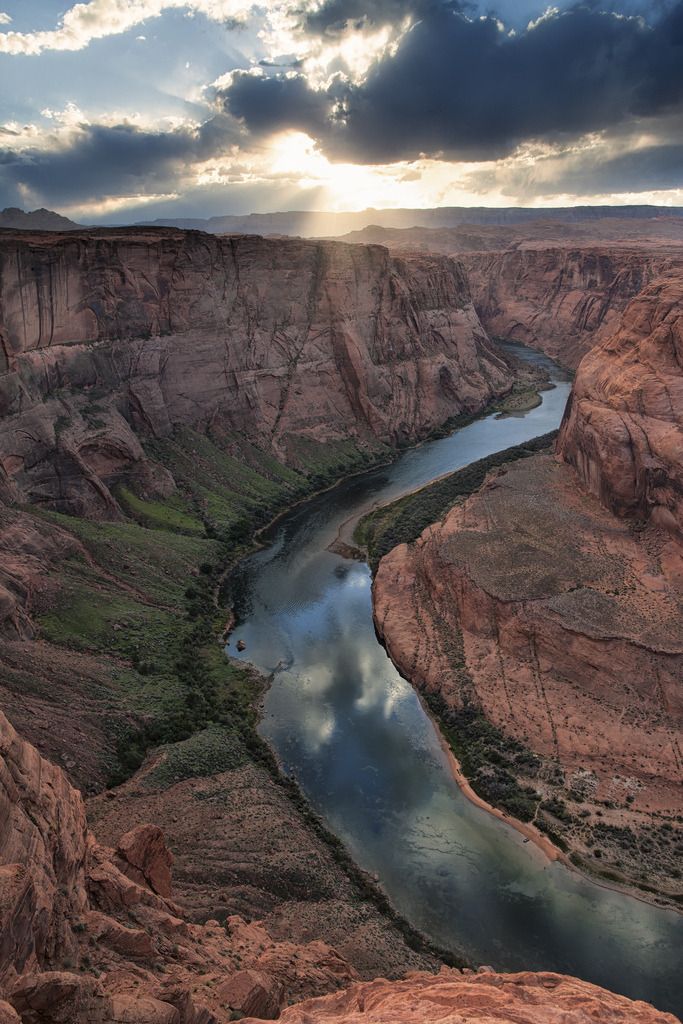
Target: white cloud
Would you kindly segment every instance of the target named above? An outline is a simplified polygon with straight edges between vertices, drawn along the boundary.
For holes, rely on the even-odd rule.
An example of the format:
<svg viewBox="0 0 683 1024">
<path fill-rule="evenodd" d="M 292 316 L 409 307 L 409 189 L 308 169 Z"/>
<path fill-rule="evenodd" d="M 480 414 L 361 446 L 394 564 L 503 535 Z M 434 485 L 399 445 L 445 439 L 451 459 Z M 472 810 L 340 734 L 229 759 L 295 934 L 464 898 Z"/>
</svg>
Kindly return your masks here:
<svg viewBox="0 0 683 1024">
<path fill-rule="evenodd" d="M 11 16 L 4 12 L 0 12 L 0 24 L 8 24 L 12 22 Z"/>
<path fill-rule="evenodd" d="M 166 10 L 177 9 L 188 9 L 193 13 L 202 13 L 215 20 L 242 19 L 248 16 L 255 5 L 249 0 L 90 0 L 86 3 L 79 3 L 70 8 L 62 17 L 55 29 L 25 33 L 13 31 L 0 33 L 0 53 L 37 55 L 45 50 L 81 50 L 94 40 L 122 33 L 151 18 L 158 17 Z M 11 19 L 6 15 L 0 15 L 0 24 L 7 24 Z"/>
<path fill-rule="evenodd" d="M 256 0 L 88 0 L 73 5 L 63 14 L 55 27 L 27 32 L 9 31 L 0 32 L 0 53 L 34 55 L 47 51 L 75 51 L 84 49 L 93 41 L 120 34 L 172 10 L 183 11 L 189 17 L 199 14 L 222 24 L 251 22 L 259 42 L 260 53 L 254 61 L 264 54 L 288 62 L 297 60 L 313 87 L 323 87 L 336 72 L 360 82 L 371 66 L 383 57 L 393 56 L 413 20 L 407 16 L 393 24 L 376 27 L 370 23 L 351 21 L 331 40 L 317 39 L 301 31 L 302 17 L 306 12 L 314 12 L 320 5 L 320 0 L 270 0 L 265 4 Z M 9 23 L 9 16 L 0 14 L 0 25 Z M 138 34 L 137 41 L 143 41 L 146 36 Z"/>
<path fill-rule="evenodd" d="M 49 120 L 54 121 L 57 125 L 69 128 L 79 127 L 89 123 L 88 119 L 80 108 L 72 102 L 69 102 L 64 110 L 58 111 L 47 108 L 41 111 L 41 116 Z"/>
<path fill-rule="evenodd" d="M 122 213 L 129 209 L 138 209 L 153 202 L 177 200 L 180 195 L 176 192 L 152 194 L 148 193 L 124 196 L 109 197 L 83 204 L 62 207 L 65 216 L 75 216 L 85 220 L 100 218 L 115 213 Z"/>
</svg>

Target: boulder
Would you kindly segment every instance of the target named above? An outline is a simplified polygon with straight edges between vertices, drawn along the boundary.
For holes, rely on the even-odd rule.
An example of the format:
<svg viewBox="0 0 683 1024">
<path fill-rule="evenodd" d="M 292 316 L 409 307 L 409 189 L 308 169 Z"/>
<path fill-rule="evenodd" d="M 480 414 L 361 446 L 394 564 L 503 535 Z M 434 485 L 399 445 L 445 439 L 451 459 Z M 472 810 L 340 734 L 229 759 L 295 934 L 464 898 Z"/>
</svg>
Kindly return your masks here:
<svg viewBox="0 0 683 1024">
<path fill-rule="evenodd" d="M 19 979 L 10 996 L 10 1002 L 19 1015 L 23 1024 L 109 1024 L 113 1019 L 112 1001 L 98 980 L 65 972 L 44 972 L 44 973 L 24 975 Z"/>
<path fill-rule="evenodd" d="M 228 1004 L 233 1011 L 237 1011 L 246 1016 L 269 1020 L 278 1018 L 284 999 L 284 986 L 273 976 L 264 972 L 255 970 L 243 970 L 234 974 L 221 984 L 218 989 L 219 998 Z"/>
<path fill-rule="evenodd" d="M 157 826 L 144 823 L 122 836 L 117 847 L 117 853 L 124 863 L 122 870 L 140 884 L 146 883 L 154 892 L 164 897 L 170 897 L 172 893 L 172 878 L 171 869 L 173 862 L 173 857 L 165 844 L 163 831 Z"/>
</svg>

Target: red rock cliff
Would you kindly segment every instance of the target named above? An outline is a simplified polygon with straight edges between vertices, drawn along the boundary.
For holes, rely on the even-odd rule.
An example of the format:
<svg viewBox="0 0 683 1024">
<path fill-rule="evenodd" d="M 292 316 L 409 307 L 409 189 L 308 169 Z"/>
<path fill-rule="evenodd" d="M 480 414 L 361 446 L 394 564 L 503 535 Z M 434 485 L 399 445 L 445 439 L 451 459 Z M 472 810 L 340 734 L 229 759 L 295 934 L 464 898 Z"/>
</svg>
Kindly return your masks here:
<svg viewBox="0 0 683 1024">
<path fill-rule="evenodd" d="M 472 306 L 464 273 L 453 259 L 429 254 L 391 254 L 381 247 L 242 236 L 212 236 L 169 229 L 121 229 L 28 236 L 9 232 L 0 236 L 0 332 L 3 375 L 0 379 L 1 490 L 6 500 L 54 504 L 68 511 L 86 512 L 88 502 L 105 511 L 112 501 L 106 485 L 132 465 L 149 493 L 167 491 L 174 483 L 147 468 L 136 432 L 161 437 L 177 422 L 201 429 L 212 423 L 243 431 L 281 454 L 287 434 L 305 434 L 320 439 L 370 436 L 393 442 L 422 436 L 460 410 L 476 411 L 511 386 L 511 373 L 490 344 Z"/>
<path fill-rule="evenodd" d="M 172 857 L 166 848 L 162 830 L 151 824 L 139 825 L 120 839 L 116 851 L 99 845 L 87 830 L 82 795 L 71 787 L 62 771 L 42 758 L 31 745 L 22 740 L 0 712 L 0 1021 L 27 1024 L 121 1024 L 126 1021 L 154 1024 L 224 1024 L 237 1013 L 275 1019 L 288 993 L 303 998 L 346 985 L 357 977 L 356 970 L 321 940 L 300 945 L 274 942 L 258 923 L 248 924 L 237 915 L 228 917 L 225 929 L 212 919 L 202 926 L 185 921 L 182 909 L 170 901 Z"/>
<path fill-rule="evenodd" d="M 575 469 L 580 478 L 605 505 L 618 515 L 649 516 L 683 539 L 683 275 L 674 273 L 651 284 L 628 305 L 620 326 L 614 337 L 588 354 L 582 362 L 572 390 L 558 440 L 558 454 Z"/>
<path fill-rule="evenodd" d="M 476 308 L 484 325 L 491 335 L 520 342 L 541 350 L 573 369 L 590 349 L 612 335 L 628 302 L 654 277 L 673 264 L 681 265 L 680 249 L 655 244 L 636 246 L 623 244 L 599 245 L 577 248 L 528 244 L 504 251 L 464 253 L 458 256 L 467 272 Z"/>
</svg>

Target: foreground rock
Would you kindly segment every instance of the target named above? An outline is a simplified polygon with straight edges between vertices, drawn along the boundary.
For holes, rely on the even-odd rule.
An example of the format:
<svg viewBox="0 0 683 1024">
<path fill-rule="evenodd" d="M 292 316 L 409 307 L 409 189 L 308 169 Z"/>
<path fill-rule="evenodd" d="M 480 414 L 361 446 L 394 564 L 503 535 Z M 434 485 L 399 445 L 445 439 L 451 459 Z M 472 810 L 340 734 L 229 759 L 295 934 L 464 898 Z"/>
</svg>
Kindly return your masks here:
<svg viewBox="0 0 683 1024">
<path fill-rule="evenodd" d="M 368 984 L 354 986 L 345 992 L 309 1001 L 284 1009 L 281 1019 L 284 1024 L 354 1024 L 361 1021 L 370 1024 L 427 1024 L 437 1019 L 445 1024 L 504 1022 L 512 1024 L 584 1024 L 589 1020 L 595 1024 L 612 1024 L 617 1021 L 628 1021 L 634 1024 L 676 1024 L 674 1015 L 657 1011 L 649 1004 L 629 1000 L 577 979 L 551 973 L 523 973 L 502 975 L 487 971 L 463 977 L 456 969 L 443 968 L 439 975 L 414 974 L 399 982 L 391 983 L 381 979 Z"/>
<path fill-rule="evenodd" d="M 234 916 L 261 921 L 270 936 L 293 954 L 290 962 L 283 956 L 278 963 L 278 976 L 291 992 L 291 983 L 301 965 L 301 946 L 326 941 L 366 980 L 380 975 L 395 978 L 409 970 L 438 968 L 439 960 L 428 952 L 411 950 L 396 925 L 366 900 L 319 836 L 267 772 L 245 759 L 230 769 L 205 777 L 176 780 L 167 769 L 168 760 L 182 756 L 183 743 L 153 752 L 136 775 L 113 793 L 97 795 L 86 802 L 89 825 L 100 843 L 115 847 L 124 828 L 132 829 L 132 837 L 151 820 L 160 826 L 174 854 L 173 875 L 175 896 L 191 919 L 202 921 L 210 916 L 224 922 Z"/>
<path fill-rule="evenodd" d="M 157 882 L 157 888 L 168 888 L 169 855 L 157 826 L 140 826 L 119 840 L 119 853 L 97 844 L 87 829 L 81 795 L 69 785 L 62 771 L 40 757 L 36 750 L 20 738 L 0 713 L 0 960 L 0 992 L 25 1024 L 93 1024 L 100 1021 L 166 1024 L 210 1024 L 229 1020 L 232 1013 L 256 1013 L 271 1020 L 294 994 L 305 997 L 346 985 L 358 975 L 331 947 L 320 941 L 301 945 L 276 943 L 260 924 L 249 924 L 235 914 L 222 926 L 214 919 L 201 926 L 187 921 L 181 908 L 151 888 L 146 878 Z M 142 864 L 137 878 L 125 874 L 132 862 Z M 0 1008 L 11 1022 L 11 1012 Z"/>
<path fill-rule="evenodd" d="M 372 438 L 394 443 L 424 436 L 454 414 L 477 411 L 512 386 L 512 373 L 490 343 L 473 309 L 464 273 L 455 261 L 436 255 L 392 254 L 380 247 L 241 236 L 221 237 L 161 228 L 80 231 L 62 235 L 5 233 L 0 240 L 0 501 L 46 505 L 77 515 L 117 517 L 118 507 L 110 486 L 125 477 L 147 498 L 168 498 L 176 485 L 171 475 L 146 457 L 140 439 L 165 437 L 176 423 L 207 431 L 218 441 L 228 431 L 239 430 L 283 460 L 296 463 L 296 437 L 319 440 Z"/>
</svg>

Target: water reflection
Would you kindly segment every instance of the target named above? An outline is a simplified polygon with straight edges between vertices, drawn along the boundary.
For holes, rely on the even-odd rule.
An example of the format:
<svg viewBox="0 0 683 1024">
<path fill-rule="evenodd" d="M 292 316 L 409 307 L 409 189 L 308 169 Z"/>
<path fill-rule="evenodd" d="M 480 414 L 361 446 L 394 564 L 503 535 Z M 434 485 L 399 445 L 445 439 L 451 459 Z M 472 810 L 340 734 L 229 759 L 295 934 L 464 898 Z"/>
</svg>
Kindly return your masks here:
<svg viewBox="0 0 683 1024">
<path fill-rule="evenodd" d="M 404 453 L 393 465 L 349 481 L 288 515 L 272 530 L 271 545 L 240 565 L 230 579 L 230 595 L 241 623 L 237 634 L 247 642 L 244 657 L 275 678 L 267 697 L 261 731 L 276 750 L 286 771 L 294 771 L 306 795 L 363 867 L 378 874 L 392 901 L 412 922 L 442 944 L 463 951 L 475 961 L 506 969 L 557 969 L 680 1013 L 683 1003 L 680 966 L 681 917 L 598 887 L 546 858 L 532 843 L 524 844 L 519 833 L 462 798 L 431 725 L 411 687 L 397 673 L 374 634 L 371 616 L 370 575 L 366 565 L 344 560 L 326 550 L 346 518 L 375 500 L 387 500 L 468 462 L 554 428 L 559 422 L 570 385 L 558 372 L 558 387 L 544 394 L 543 404 L 523 417 L 498 421 L 489 416 L 452 436 Z M 553 366 L 546 358 L 534 352 L 529 358 Z"/>
</svg>

